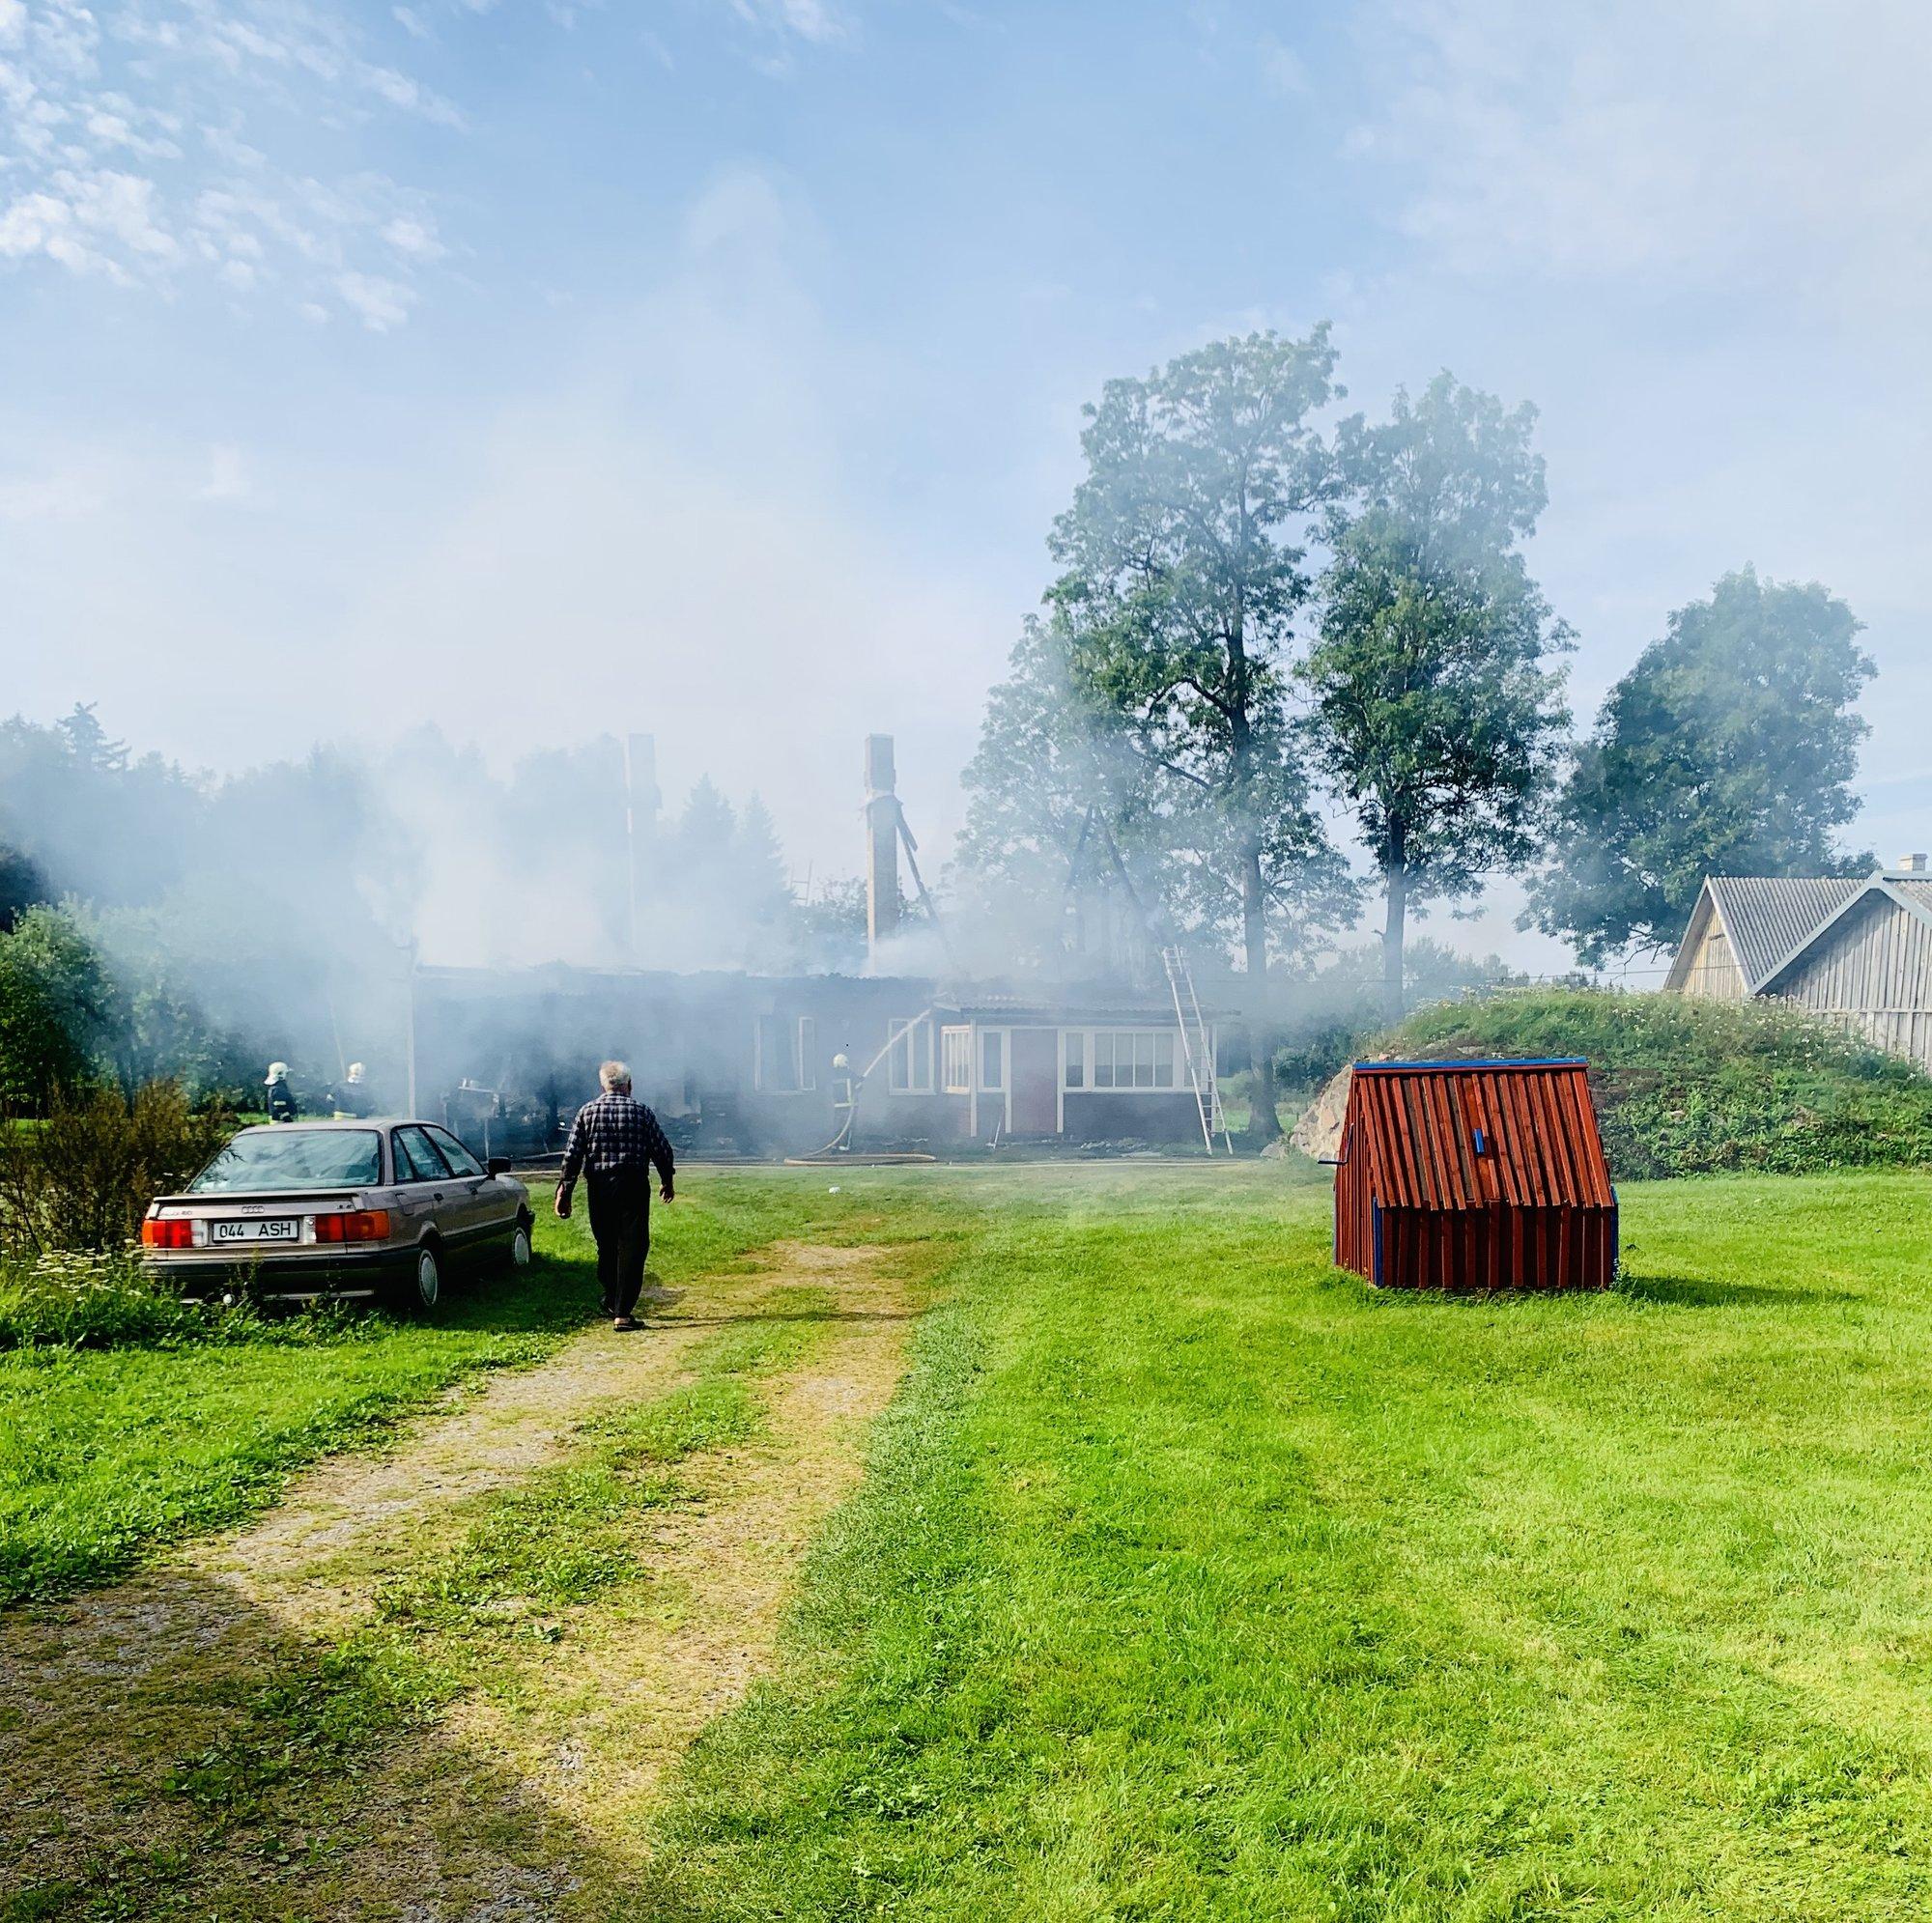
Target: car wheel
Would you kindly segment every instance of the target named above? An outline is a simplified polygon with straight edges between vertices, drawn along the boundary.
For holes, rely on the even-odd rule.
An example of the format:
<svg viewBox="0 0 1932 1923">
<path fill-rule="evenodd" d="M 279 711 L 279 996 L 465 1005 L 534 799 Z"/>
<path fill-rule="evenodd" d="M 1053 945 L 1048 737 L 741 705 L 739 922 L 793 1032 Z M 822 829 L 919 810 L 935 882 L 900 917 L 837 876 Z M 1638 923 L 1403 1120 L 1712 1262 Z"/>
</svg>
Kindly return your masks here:
<svg viewBox="0 0 1932 1923">
<path fill-rule="evenodd" d="M 520 1269 L 528 1267 L 532 1259 L 532 1245 L 529 1224 L 521 1221 L 514 1227 L 509 1243 L 509 1259 L 512 1267 Z"/>
<path fill-rule="evenodd" d="M 441 1297 L 443 1282 L 440 1255 L 436 1245 L 424 1244 L 413 1251 L 409 1264 L 385 1283 L 383 1291 L 383 1305 L 393 1315 L 404 1317 L 425 1315 L 435 1309 Z"/>
</svg>

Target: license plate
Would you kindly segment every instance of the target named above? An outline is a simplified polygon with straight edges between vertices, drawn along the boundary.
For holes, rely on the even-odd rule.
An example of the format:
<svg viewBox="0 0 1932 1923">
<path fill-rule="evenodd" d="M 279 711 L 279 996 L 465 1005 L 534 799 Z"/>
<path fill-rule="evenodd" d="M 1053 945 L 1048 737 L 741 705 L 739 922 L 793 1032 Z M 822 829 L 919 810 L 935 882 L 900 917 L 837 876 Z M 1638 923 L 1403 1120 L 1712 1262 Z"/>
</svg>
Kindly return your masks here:
<svg viewBox="0 0 1932 1923">
<path fill-rule="evenodd" d="M 209 1226 L 211 1243 L 219 1244 L 257 1242 L 297 1242 L 299 1238 L 299 1218 L 271 1218 L 242 1220 L 212 1220 Z"/>
</svg>

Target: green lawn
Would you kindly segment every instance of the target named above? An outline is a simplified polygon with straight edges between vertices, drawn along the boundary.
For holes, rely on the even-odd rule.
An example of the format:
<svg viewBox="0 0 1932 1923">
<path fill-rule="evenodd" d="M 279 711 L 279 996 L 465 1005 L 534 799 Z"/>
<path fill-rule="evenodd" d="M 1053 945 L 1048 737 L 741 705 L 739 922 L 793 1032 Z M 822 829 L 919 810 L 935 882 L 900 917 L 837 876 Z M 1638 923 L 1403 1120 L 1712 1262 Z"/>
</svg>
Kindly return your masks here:
<svg viewBox="0 0 1932 1923">
<path fill-rule="evenodd" d="M 815 1556 L 794 1621 L 788 1671 L 701 1741 L 658 1853 L 664 1914 L 708 1917 L 1923 1917 L 1932 1900 L 1932 1227 L 1924 1179 L 1895 1176 L 1667 1184 L 1626 1191 L 1629 1287 L 1610 1298 L 1454 1302 L 1375 1295 L 1328 1267 L 1326 1199 L 1250 1167 L 1217 1174 L 1111 1170 L 947 1179 L 984 1230 L 931 1317 L 862 1492 Z"/>
<path fill-rule="evenodd" d="M 551 1216 L 545 1191 L 537 1237 L 540 1258 L 527 1273 L 458 1285 L 448 1308 L 432 1322 L 398 1322 L 371 1313 L 323 1327 L 298 1318 L 270 1319 L 254 1340 L 131 1344 L 106 1349 L 47 1347 L 0 1350 L 0 1604 L 25 1596 L 49 1596 L 120 1573 L 155 1545 L 234 1520 L 270 1502 L 292 1471 L 329 1450 L 372 1442 L 440 1390 L 479 1371 L 528 1363 L 548 1353 L 595 1311 L 597 1295 L 582 1210 L 567 1225 Z M 688 1277 L 802 1225 L 798 1196 L 736 1185 L 658 1211 L 659 1239 Z"/>
<path fill-rule="evenodd" d="M 1326 1190 L 1275 1165 L 691 1173 L 661 1250 L 668 1280 L 690 1285 L 773 1236 L 895 1243 L 939 1296 L 914 1337 L 912 1371 L 871 1441 L 867 1477 L 809 1557 L 778 1672 L 710 1728 L 639 1834 L 586 1838 L 571 1917 L 736 1918 L 1916 1918 L 1932 1911 L 1932 1185 L 1916 1174 L 1709 1180 L 1625 1188 L 1627 1285 L 1609 1297 L 1461 1302 L 1378 1294 L 1329 1266 Z M 588 1306 L 580 1242 L 522 1299 L 486 1294 L 457 1323 L 310 1347 L 0 1357 L 0 1521 L 31 1564 L 69 1580 L 148 1540 L 233 1513 L 302 1455 L 456 1372 L 550 1343 Z M 410 1604 L 491 1618 L 465 1571 L 507 1566 L 493 1536 Z M 504 1523 L 526 1533 L 530 1495 L 511 1494 Z M 356 1741 L 418 1741 L 373 1721 Z"/>
</svg>

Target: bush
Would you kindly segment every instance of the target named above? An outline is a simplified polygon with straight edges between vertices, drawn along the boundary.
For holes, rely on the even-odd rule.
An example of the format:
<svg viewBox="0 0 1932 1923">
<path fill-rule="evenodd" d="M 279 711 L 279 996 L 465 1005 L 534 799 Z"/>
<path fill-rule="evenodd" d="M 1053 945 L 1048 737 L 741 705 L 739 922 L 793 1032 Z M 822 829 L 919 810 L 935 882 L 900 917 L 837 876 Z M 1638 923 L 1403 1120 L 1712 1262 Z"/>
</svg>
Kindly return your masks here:
<svg viewBox="0 0 1932 1923">
<path fill-rule="evenodd" d="M 206 1162 L 233 1126 L 224 1112 L 195 1112 L 178 1084 L 157 1081 L 139 1089 L 130 1101 L 116 1090 L 99 1089 L 84 1097 L 54 1096 L 44 1119 L 0 1117 L 0 1250 L 16 1258 L 69 1250 L 113 1251 L 138 1238 L 140 1221 L 154 1196 L 178 1188 Z"/>
<path fill-rule="evenodd" d="M 1729 1004 L 1663 994 L 1624 995 L 1583 990 L 1534 990 L 1427 1009 L 1377 1038 L 1372 1053 L 1427 1059 L 1457 1056 L 1579 1057 L 1588 1060 L 1608 1158 L 1618 1175 L 1643 1178 L 1734 1170 L 1787 1174 L 1932 1164 L 1932 1080 L 1912 1064 L 1786 1004 L 1763 1002 Z"/>
</svg>

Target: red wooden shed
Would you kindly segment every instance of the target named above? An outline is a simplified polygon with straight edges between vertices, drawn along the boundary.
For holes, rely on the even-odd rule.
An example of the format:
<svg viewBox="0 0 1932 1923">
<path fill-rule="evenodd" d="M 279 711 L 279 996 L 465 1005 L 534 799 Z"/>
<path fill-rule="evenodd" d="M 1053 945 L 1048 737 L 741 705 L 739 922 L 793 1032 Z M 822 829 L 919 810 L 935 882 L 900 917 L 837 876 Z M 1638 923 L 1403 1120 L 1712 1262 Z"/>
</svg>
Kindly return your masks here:
<svg viewBox="0 0 1932 1923">
<path fill-rule="evenodd" d="M 1455 1289 L 1600 1289 L 1615 1279 L 1618 1243 L 1617 1204 L 1582 1060 L 1440 1060 L 1359 1062 L 1353 1068 L 1336 1170 L 1335 1261 L 1381 1286 Z"/>
</svg>

